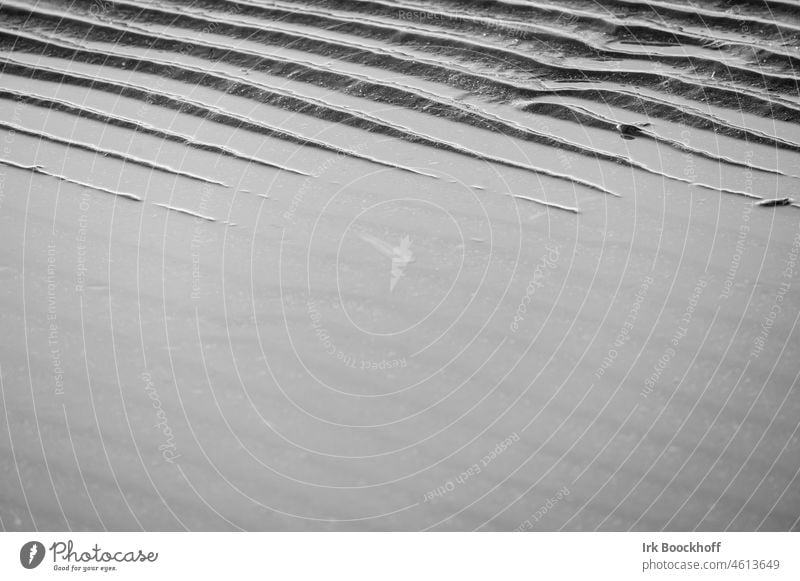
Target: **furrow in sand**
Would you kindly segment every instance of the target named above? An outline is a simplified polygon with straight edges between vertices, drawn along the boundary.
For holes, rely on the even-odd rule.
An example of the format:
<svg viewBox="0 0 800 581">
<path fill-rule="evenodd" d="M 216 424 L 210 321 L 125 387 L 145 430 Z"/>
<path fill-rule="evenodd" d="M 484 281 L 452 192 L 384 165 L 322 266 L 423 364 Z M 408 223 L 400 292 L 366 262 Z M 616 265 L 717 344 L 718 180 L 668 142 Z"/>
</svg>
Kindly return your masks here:
<svg viewBox="0 0 800 581">
<path fill-rule="evenodd" d="M 324 119 L 346 123 L 372 131 L 466 155 L 494 163 L 509 165 L 509 161 L 482 154 L 443 140 L 439 140 L 386 122 L 350 108 L 334 107 L 327 103 L 287 91 L 283 91 L 239 77 L 209 72 L 185 65 L 180 66 L 151 60 L 144 60 L 125 54 L 114 53 L 110 51 L 99 51 L 105 58 L 104 64 L 121 66 L 127 69 L 132 61 L 137 63 L 137 71 L 155 66 L 168 67 L 169 72 L 178 69 L 195 74 L 191 82 L 215 87 L 214 79 L 236 84 L 232 91 L 241 96 L 247 96 L 269 104 L 285 107 Z M 687 180 L 666 174 L 626 157 L 591 148 L 550 135 L 537 132 L 510 121 L 456 104 L 452 101 L 448 103 L 441 100 L 433 101 L 416 91 L 405 96 L 415 100 L 423 99 L 424 103 L 417 103 L 417 109 L 429 111 L 432 106 L 439 109 L 450 107 L 449 118 L 483 128 L 488 128 L 519 138 L 562 148 L 575 152 L 618 163 L 669 179 L 691 183 Z M 91 62 L 99 52 L 79 51 L 69 47 L 69 54 L 64 56 L 74 59 L 78 55 Z M 705 157 L 736 165 L 735 161 L 717 157 L 705 151 Z M 549 172 L 549 176 L 574 181 L 571 177 Z M 779 174 L 783 172 L 766 168 L 758 168 L 764 171 Z M 537 172 L 541 169 L 526 165 L 524 169 Z M 166 69 L 162 68 L 151 72 L 161 75 Z M 48 41 L 49 50 L 59 43 Z M 398 95 L 394 95 L 390 102 L 397 104 Z M 377 85 L 375 90 L 386 89 L 385 85 Z M 513 167 L 521 167 L 514 162 Z M 369 94 L 375 96 L 375 91 Z"/>
<path fill-rule="evenodd" d="M 326 74 L 331 78 L 325 78 L 326 85 L 335 89 L 348 83 L 359 82 L 358 86 L 370 89 L 360 92 L 359 96 L 380 102 L 402 106 L 424 112 L 444 116 L 450 119 L 482 128 L 490 128 L 518 138 L 558 147 L 574 152 L 603 158 L 648 171 L 655 171 L 641 164 L 637 165 L 628 158 L 603 153 L 598 150 L 566 140 L 554 135 L 538 132 L 474 106 L 467 107 L 456 100 L 406 85 L 378 80 L 370 76 L 343 72 L 315 65 L 307 61 L 301 61 L 284 57 L 283 61 L 299 65 L 303 75 L 288 74 L 293 80 L 304 81 L 309 71 Z M 695 153 L 707 159 L 735 166 L 746 167 L 780 175 L 786 174 L 775 169 L 752 166 L 699 149 L 689 148 L 675 141 L 661 138 L 662 143 L 675 147 L 682 151 Z M 774 144 L 772 135 L 741 128 L 743 136 L 772 145 L 784 146 L 791 149 L 795 145 L 788 142 Z M 726 122 L 715 117 L 712 130 L 726 132 Z M 229 51 L 249 56 L 260 56 L 253 52 L 240 48 Z M 616 122 L 609 124 L 596 124 L 605 129 L 613 129 Z M 317 76 L 307 81 L 318 87 L 320 81 Z M 728 124 L 732 134 L 741 129 Z M 208 43 L 206 45 L 226 49 L 229 47 Z M 160 37 L 180 38 L 162 33 Z M 642 99 L 638 94 L 632 98 Z"/>
<path fill-rule="evenodd" d="M 7 89 L 0 89 L 0 99 L 12 100 L 29 105 L 53 111 L 57 111 L 140 133 L 175 142 L 200 150 L 227 156 L 242 161 L 303 176 L 311 177 L 310 173 L 244 155 L 227 147 L 195 140 L 190 136 L 155 127 L 147 123 L 108 113 L 94 109 L 88 106 L 59 99 Z"/>
<path fill-rule="evenodd" d="M 324 4 L 314 3 L 314 7 L 331 5 L 352 7 L 360 14 L 368 7 L 373 7 L 372 13 L 383 13 L 394 18 L 401 18 L 404 29 L 409 25 L 409 13 L 414 20 L 437 23 L 443 19 L 450 34 L 453 28 L 462 27 L 471 22 L 477 25 L 484 22 L 484 28 L 473 29 L 471 35 L 480 35 L 482 42 L 489 41 L 492 35 L 498 32 L 514 39 L 540 41 L 533 52 L 551 53 L 556 45 L 566 48 L 566 54 L 572 56 L 578 47 L 588 51 L 586 56 L 595 56 L 601 58 L 640 58 L 665 62 L 687 62 L 690 69 L 697 70 L 698 56 L 673 55 L 669 56 L 653 51 L 646 52 L 611 50 L 606 39 L 600 43 L 589 43 L 583 30 L 574 33 L 572 25 L 577 22 L 584 26 L 597 22 L 593 35 L 641 47 L 685 44 L 722 53 L 723 49 L 732 56 L 743 58 L 760 66 L 756 70 L 743 66 L 741 70 L 758 81 L 765 65 L 782 68 L 787 75 L 776 75 L 777 79 L 793 78 L 794 69 L 800 64 L 800 59 L 796 54 L 760 44 L 737 43 L 729 39 L 705 36 L 701 34 L 687 35 L 676 29 L 667 29 L 643 20 L 634 28 L 630 20 L 608 19 L 594 14 L 565 10 L 558 6 L 534 7 L 527 4 L 514 5 L 507 18 L 501 18 L 493 2 L 485 0 L 478 4 L 471 2 L 465 6 L 449 2 L 437 4 L 435 11 L 427 4 L 390 3 L 378 0 L 329 0 Z M 714 59 L 700 58 L 700 62 L 715 66 L 715 71 L 726 65 Z M 518 17 L 519 11 L 535 10 L 535 15 Z M 650 40 L 653 36 L 662 37 L 662 42 Z M 230 0 L 245 5 L 244 0 Z M 201 0 L 207 4 L 212 0 Z"/>
<path fill-rule="evenodd" d="M 229 188 L 231 186 L 223 182 L 173 168 L 166 165 L 156 163 L 139 157 L 126 154 L 70 139 L 62 138 L 45 132 L 28 129 L 13 123 L 7 123 L 0 121 L 0 128 L 61 145 L 103 155 L 103 156 L 142 166 L 169 174 Z"/>
<path fill-rule="evenodd" d="M 159 106 L 239 129 L 248 130 L 265 136 L 279 139 L 302 146 L 310 146 L 341 155 L 395 169 L 434 178 L 439 176 L 419 170 L 379 159 L 321 141 L 303 136 L 285 129 L 280 129 L 224 110 L 220 108 L 161 91 L 155 91 L 140 85 L 74 73 L 69 73 L 44 66 L 31 66 L 6 58 L 0 58 L 4 73 L 47 81 L 67 84 L 95 89 Z"/>
<path fill-rule="evenodd" d="M 713 79 L 717 82 L 739 83 L 750 89 L 780 90 L 791 94 L 797 91 L 796 78 L 791 70 L 783 74 L 695 55 L 667 55 L 652 51 L 644 52 L 613 50 L 573 33 L 545 28 L 529 23 L 474 16 L 464 11 L 443 11 L 430 7 L 422 8 L 399 2 L 339 0 L 327 0 L 324 4 L 341 10 L 319 9 L 320 4 L 307 2 L 301 7 L 292 7 L 283 3 L 272 3 L 269 7 L 243 0 L 227 0 L 225 4 L 234 7 L 239 15 L 246 9 L 253 13 L 256 6 L 267 13 L 259 15 L 312 26 L 341 30 L 342 25 L 376 25 L 387 41 L 395 36 L 400 25 L 405 31 L 426 35 L 436 35 L 437 42 L 442 42 L 441 35 L 465 45 L 467 49 L 474 50 L 474 38 L 481 38 L 481 44 L 504 52 L 495 56 L 507 63 L 509 54 L 519 59 L 531 58 L 527 53 L 546 54 L 558 49 L 565 55 L 595 59 L 600 63 L 607 60 L 645 60 L 649 63 L 656 62 L 676 67 L 687 73 Z M 535 45 L 526 47 L 526 52 L 508 48 L 508 37 L 529 43 L 535 41 Z M 221 3 L 208 0 L 191 1 L 191 7 L 202 6 L 219 10 Z M 414 20 L 404 19 L 402 14 L 413 14 Z M 374 37 L 374 31 L 369 31 L 370 36 Z"/>
<path fill-rule="evenodd" d="M 695 54 L 665 54 L 657 50 L 644 50 L 653 46 L 670 45 L 674 43 L 638 43 L 622 37 L 615 45 L 628 44 L 630 49 L 610 48 L 609 40 L 616 40 L 608 25 L 601 32 L 603 40 L 589 41 L 592 36 L 598 36 L 576 31 L 569 26 L 572 16 L 548 21 L 525 19 L 501 18 L 498 14 L 474 11 L 481 10 L 482 5 L 456 6 L 449 3 L 447 12 L 433 10 L 427 6 L 370 0 L 370 4 L 385 6 L 385 11 L 397 17 L 403 8 L 416 14 L 432 15 L 425 20 L 437 24 L 441 21 L 446 22 L 448 27 L 459 27 L 487 37 L 498 30 L 508 38 L 539 42 L 533 49 L 548 53 L 555 47 L 560 47 L 567 53 L 573 53 L 580 48 L 586 56 L 619 59 L 645 59 L 649 61 L 680 65 L 693 71 L 718 74 L 722 78 L 733 72 L 742 73 L 760 85 L 764 74 L 766 78 L 793 79 L 795 70 L 800 64 L 800 57 L 794 53 L 782 51 L 772 46 L 745 45 L 701 36 L 693 45 L 718 54 L 717 58 Z M 351 4 L 356 0 L 337 0 L 336 4 Z M 783 73 L 767 70 L 766 66 L 773 67 Z M 618 20 L 612 30 L 620 30 Z M 476 27 L 486 22 L 484 31 Z M 738 62 L 731 62 L 731 58 L 735 58 Z M 747 64 L 755 64 L 755 69 Z"/>
<path fill-rule="evenodd" d="M 758 200 L 765 199 L 761 196 L 740 190 L 734 190 L 726 188 L 721 188 L 697 182 L 694 182 L 690 185 L 700 188 L 732 195 L 740 196 Z"/>
<path fill-rule="evenodd" d="M 528 55 L 509 49 L 489 46 L 483 42 L 454 38 L 445 34 L 413 32 L 395 25 L 382 26 L 356 20 L 341 22 L 331 22 L 329 27 L 337 33 L 355 35 L 371 42 L 378 40 L 394 45 L 408 46 L 430 53 L 431 47 L 436 47 L 434 55 L 440 59 L 445 55 L 458 59 L 468 56 L 471 64 L 480 59 L 493 66 L 501 63 L 506 67 L 523 70 L 540 78 L 564 80 L 598 81 L 636 85 L 658 89 L 666 83 L 686 97 L 696 101 L 711 100 L 718 106 L 736 109 L 744 108 L 756 114 L 768 115 L 785 120 L 794 120 L 800 112 L 800 106 L 791 101 L 777 99 L 770 95 L 742 87 L 731 87 L 706 82 L 702 79 L 661 72 L 590 68 L 586 66 L 578 67 L 569 64 L 547 63 Z M 170 19 L 170 25 L 201 29 L 215 23 L 218 33 L 240 39 L 245 31 L 250 39 L 266 31 L 287 33 L 284 15 L 280 15 L 282 27 L 278 28 L 267 21 L 256 24 L 229 18 L 222 14 L 191 13 L 122 0 L 115 2 L 115 6 L 126 20 L 162 24 L 165 17 Z M 65 22 L 85 22 L 80 17 L 73 18 L 63 13 L 32 9 L 14 3 L 13 8 L 26 14 L 59 18 L 62 28 Z M 361 43 L 359 49 L 382 55 L 419 61 L 421 54 L 414 54 Z M 312 40 L 329 47 L 332 43 L 340 49 L 353 44 L 342 40 L 334 40 L 331 36 L 312 36 L 310 31 L 294 31 L 300 42 Z M 786 91 L 796 90 L 796 84 L 793 79 L 775 80 Z"/>
<path fill-rule="evenodd" d="M 756 9 L 763 14 L 765 10 L 776 18 L 784 17 L 796 19 L 800 18 L 800 6 L 796 0 L 737 0 L 736 2 L 739 8 Z M 720 12 L 724 12 L 730 9 L 730 0 L 709 0 L 703 4 L 703 9 L 715 9 Z M 662 0 L 662 4 L 673 6 L 684 6 L 691 7 L 697 5 L 696 0 L 674 0 L 666 1 Z"/>
<path fill-rule="evenodd" d="M 476 106 L 467 107 L 456 100 L 405 85 L 376 80 L 371 77 L 350 72 L 345 74 L 328 68 L 316 66 L 308 61 L 299 61 L 286 58 L 287 62 L 297 63 L 306 71 L 330 73 L 336 80 L 328 85 L 335 88 L 348 80 L 357 81 L 371 90 L 359 96 L 382 102 L 409 107 L 408 103 L 417 103 L 414 110 L 422 110 L 430 114 L 434 109 L 439 116 L 446 111 L 448 118 L 461 122 L 465 122 L 481 128 L 490 128 L 518 138 L 558 147 L 578 153 L 598 157 L 668 177 L 642 164 L 638 164 L 626 157 L 610 154 L 548 134 L 538 132 L 515 122 L 487 112 Z M 777 169 L 749 165 L 697 148 L 691 148 L 676 141 L 653 136 L 662 143 L 676 148 L 681 151 L 694 153 L 707 159 L 734 166 L 745 167 L 779 175 L 786 175 Z M 747 138 L 763 140 L 772 145 L 773 137 L 765 133 L 740 129 Z M 727 123 L 723 120 L 715 119 L 714 131 L 718 130 Z M 612 130 L 617 122 L 608 124 L 602 123 L 594 126 Z M 253 56 L 252 52 L 240 48 L 236 52 Z M 291 75 L 294 80 L 304 80 L 303 76 Z M 785 141 L 782 145 L 792 149 L 794 145 Z M 728 125 L 733 133 L 738 129 L 734 126 Z M 386 89 L 392 91 L 387 95 Z M 245 79 L 237 78 L 239 82 Z M 398 97 L 402 98 L 398 103 Z"/>
<path fill-rule="evenodd" d="M 504 100 L 511 100 L 515 97 L 531 97 L 563 91 L 567 94 L 575 89 L 559 89 L 539 90 L 456 69 L 420 61 L 409 60 L 403 62 L 406 66 L 394 68 L 397 72 L 457 86 L 463 89 L 465 82 L 491 97 Z M 640 95 L 626 95 L 621 91 L 598 89 L 599 93 L 593 95 L 595 100 L 606 103 L 611 95 L 619 107 L 638 108 L 646 107 L 650 116 L 682 119 L 687 116 L 684 106 L 653 99 Z M 117 36 L 106 40 L 121 40 L 122 36 L 133 45 L 182 53 L 198 51 L 197 46 L 178 41 L 160 42 L 152 36 L 117 28 L 114 32 Z M 288 66 L 285 59 L 262 57 L 258 59 L 236 55 L 235 64 L 244 65 L 274 74 L 294 77 L 297 72 L 312 73 L 307 69 L 295 63 Z M 738 137 L 743 133 L 733 126 L 715 121 L 712 128 L 730 136 Z M 342 60 L 351 60 L 367 66 L 381 66 L 392 63 L 393 59 L 372 61 L 365 58 L 355 58 L 351 55 Z M 781 142 L 768 136 L 761 137 L 752 132 L 749 136 L 759 143 L 782 146 Z M 300 80 L 311 83 L 324 83 L 326 77 L 312 74 L 307 79 L 304 74 Z M 694 127 L 709 127 L 707 118 L 698 123 L 693 119 Z M 221 60 L 232 61 L 232 50 L 219 56 Z M 304 39 L 295 36 L 292 48 Z M 336 86 L 341 79 L 328 80 Z"/>
<path fill-rule="evenodd" d="M 525 109 L 538 112 L 539 106 L 543 110 L 555 109 L 559 111 L 558 117 L 566 118 L 572 114 L 572 118 L 584 126 L 614 130 L 620 122 L 573 103 L 561 103 L 540 100 L 524 105 Z M 662 136 L 653 131 L 642 129 L 638 137 L 648 138 L 683 152 L 690 153 L 706 159 L 724 164 L 777 175 L 787 175 L 791 177 L 800 178 L 800 176 L 783 172 L 779 170 L 736 160 L 731 158 L 715 154 L 704 149 L 690 146 L 680 141 Z"/>
<path fill-rule="evenodd" d="M 358 96 L 379 102 L 402 106 L 442 117 L 483 129 L 490 129 L 511 137 L 555 147 L 636 168 L 665 177 L 670 177 L 628 158 L 572 142 L 554 135 L 540 132 L 473 107 L 468 107 L 454 100 L 406 86 L 380 81 L 370 77 L 350 73 L 342 74 L 303 62 L 304 67 L 335 76 L 337 81 L 329 84 L 336 87 L 341 79 L 345 82 L 358 82 L 361 89 L 370 89 Z M 248 89 L 257 89 L 259 101 L 297 111 L 318 116 L 323 119 L 347 123 L 409 141 L 452 150 L 452 144 L 445 142 L 436 142 L 433 138 L 349 107 L 335 106 L 328 102 L 285 89 L 281 89 L 243 77 L 177 63 L 152 59 L 144 61 L 125 53 L 103 50 L 90 53 L 122 59 L 122 63 L 138 62 L 142 64 L 136 70 L 143 70 L 148 64 L 159 65 L 169 64 L 172 69 L 178 69 L 201 74 L 192 80 L 198 83 L 208 83 L 208 79 L 218 78 Z M 102 62 L 110 66 L 118 65 L 120 60 L 108 57 Z M 240 49 L 236 52 L 252 56 L 256 54 Z M 249 96 L 237 90 L 238 96 Z M 293 80 L 303 80 L 291 74 Z M 267 101 L 260 100 L 266 93 Z M 365 126 L 360 122 L 367 122 L 372 125 Z M 50 47 L 55 41 L 48 41 Z"/>
<path fill-rule="evenodd" d="M 648 0 L 644 2 L 633 0 L 603 0 L 597 3 L 597 8 L 610 11 L 624 18 L 641 16 L 650 17 L 656 17 L 663 21 L 668 21 L 678 26 L 691 26 L 711 30 L 740 30 L 745 27 L 761 37 L 770 37 L 775 36 L 786 39 L 796 38 L 800 33 L 800 27 L 786 22 L 766 19 L 759 16 L 749 15 L 740 16 L 730 12 L 723 13 L 706 9 L 702 4 L 697 4 L 691 7 L 683 7 L 654 0 Z M 567 0 L 564 4 L 575 5 L 575 1 Z"/>
<path fill-rule="evenodd" d="M 410 134 L 397 127 L 388 127 L 384 124 L 380 125 L 373 119 L 371 120 L 363 115 L 342 112 L 341 110 L 336 113 L 350 115 L 348 120 L 351 124 L 354 123 L 370 130 L 380 130 L 398 137 L 404 138 L 416 142 L 426 142 L 426 136 Z M 428 144 L 467 155 L 475 156 L 475 152 L 454 144 L 443 141 L 433 142 L 428 141 Z M 639 164 L 618 156 L 611 156 L 616 158 L 614 161 L 625 163 L 639 169 L 688 183 L 688 181 L 670 176 L 665 176 L 661 173 L 648 168 L 642 164 Z M 490 158 L 478 154 L 478 158 L 515 167 L 520 167 L 520 164 L 514 163 L 510 164 L 505 160 L 498 158 Z M 318 108 L 318 115 L 326 116 L 330 117 L 331 108 Z M 560 177 L 564 174 L 554 174 L 551 172 L 547 174 L 556 177 Z M 573 179 L 569 176 L 563 176 L 567 179 L 575 183 Z M 89 54 L 89 58 L 93 58 L 93 53 L 83 50 Z M 147 61 L 140 61 L 153 66 L 154 63 Z M 522 166 L 523 169 L 535 169 L 528 166 Z M 530 138 L 530 131 L 527 135 L 522 136 L 525 138 Z M 592 154 L 600 156 L 599 152 L 593 151 Z M 286 95 L 278 96 L 281 99 L 285 99 Z M 78 49 L 68 49 L 75 52 Z M 201 78 L 206 78 L 206 75 L 201 75 Z M 367 127 L 363 124 L 372 125 Z M 341 118 L 336 121 L 342 121 Z M 263 93 L 263 89 L 259 90 Z"/>
<path fill-rule="evenodd" d="M 535 198 L 528 196 L 516 194 L 512 194 L 513 198 L 522 200 L 545 206 L 547 207 L 564 211 L 571 213 L 578 214 L 579 210 L 576 208 L 562 205 Z"/>
<path fill-rule="evenodd" d="M 211 222 L 217 222 L 216 218 L 209 216 L 187 209 L 162 203 L 158 203 L 154 202 L 153 205 L 161 207 L 174 212 L 183 214 L 188 215 L 200 219 Z"/>
<path fill-rule="evenodd" d="M 0 164 L 31 172 L 49 177 L 69 183 L 119 197 L 137 201 L 144 200 L 140 196 L 130 193 L 117 191 L 108 189 L 101 186 L 91 184 L 70 178 L 63 175 L 50 172 L 46 170 L 40 165 L 32 165 L 22 164 L 8 160 L 0 159 Z"/>
<path fill-rule="evenodd" d="M 625 14 L 626 8 L 615 11 L 599 4 L 583 3 L 579 4 L 568 0 L 559 4 L 529 0 L 482 0 L 481 6 L 484 10 L 490 9 L 499 15 L 511 13 L 520 18 L 538 17 L 545 20 L 554 19 L 558 21 L 584 25 L 606 34 L 636 36 L 654 41 L 662 41 L 671 44 L 681 44 L 702 45 L 715 40 L 727 40 L 723 38 L 711 36 L 714 31 L 703 25 L 701 20 L 680 23 L 661 18 L 657 21 L 646 19 L 637 19 Z M 457 4 L 462 6 L 471 4 L 470 0 L 451 0 Z M 692 26 L 701 29 L 703 33 L 687 28 Z"/>
<path fill-rule="evenodd" d="M 100 51 L 105 58 L 104 64 L 111 66 L 136 62 L 138 71 L 150 66 L 164 66 L 163 70 L 149 71 L 159 75 L 167 68 L 195 74 L 188 81 L 201 85 L 216 87 L 220 81 L 235 83 L 230 92 L 268 104 L 311 115 L 324 120 L 346 124 L 389 136 L 475 158 L 484 161 L 521 168 L 519 164 L 505 159 L 487 155 L 459 145 L 453 142 L 425 135 L 349 107 L 339 107 L 315 98 L 302 95 L 292 91 L 268 86 L 245 78 L 174 63 L 170 61 L 160 62 L 154 59 L 142 60 L 131 56 L 110 51 Z M 452 107 L 449 118 L 485 129 L 492 129 L 505 135 L 560 148 L 596 158 L 617 163 L 665 178 L 688 183 L 685 179 L 660 172 L 632 159 L 585 146 L 548 134 L 537 132 L 516 123 L 458 105 L 440 100 L 432 101 L 416 93 L 407 96 L 414 99 L 426 99 L 420 105 L 422 109 Z M 525 169 L 574 182 L 573 178 L 564 174 L 555 174 L 547 170 L 526 164 Z"/>
<path fill-rule="evenodd" d="M 3 69 L 5 73 L 57 82 L 63 82 L 92 88 L 142 100 L 151 97 L 149 102 L 179 110 L 184 113 L 208 116 L 212 121 L 220 121 L 238 128 L 255 130 L 274 137 L 283 138 L 300 145 L 305 144 L 306 138 L 282 129 L 276 129 L 217 108 L 164 92 L 155 92 L 142 86 L 104 78 L 64 72 L 41 66 L 33 67 L 8 59 L 0 58 L 0 62 L 8 63 Z M 413 133 L 395 126 L 391 127 L 384 122 L 371 121 L 365 114 L 354 114 L 349 117 L 350 123 L 370 130 L 380 130 L 384 133 L 484 161 L 531 172 L 585 187 L 608 195 L 617 196 L 614 192 L 591 182 L 569 175 L 499 157 L 481 153 L 458 144 Z M 388 162 L 369 156 L 352 152 L 355 157 L 375 163 L 429 177 L 439 177 L 434 174 Z M 323 142 L 308 140 L 309 144 L 347 155 L 351 152 Z M 335 109 L 328 107 L 322 110 L 321 118 L 340 122 L 346 119 L 329 115 Z M 313 113 L 310 102 L 299 100 L 301 106 L 291 109 L 309 114 Z M 209 73 L 196 72 L 197 81 L 206 84 L 215 76 Z M 631 161 L 630 166 L 653 171 L 641 164 Z M 252 87 L 262 98 L 266 91 Z M 186 74 L 192 73 L 187 69 L 183 69 Z M 148 61 L 150 66 L 158 65 Z"/>
<path fill-rule="evenodd" d="M 506 91 L 526 88 L 503 82 L 454 63 L 443 65 L 441 60 L 429 59 L 421 55 L 411 56 L 384 48 L 376 52 L 365 44 L 332 39 L 307 32 L 301 34 L 276 27 L 221 24 L 212 19 L 202 19 L 186 16 L 173 18 L 169 25 L 174 26 L 181 21 L 211 30 L 227 40 L 221 55 L 212 47 L 198 44 L 186 38 L 173 36 L 165 42 L 158 42 L 163 31 L 152 32 L 127 22 L 121 27 L 104 21 L 51 12 L 50 18 L 41 18 L 43 27 L 49 26 L 60 35 L 70 32 L 68 25 L 83 27 L 73 31 L 77 38 L 90 38 L 111 44 L 122 44 L 155 50 L 160 50 L 206 58 L 232 61 L 226 57 L 230 54 L 241 56 L 230 43 L 231 38 L 250 41 L 271 47 L 280 46 L 326 58 L 334 57 L 342 61 L 446 83 L 463 88 L 469 85 L 491 90 L 488 94 L 499 99 Z M 292 66 L 290 71 L 281 71 L 287 64 L 281 59 L 259 54 L 260 59 L 233 63 L 264 71 L 267 66 L 272 74 L 291 76 L 300 72 Z M 17 6 L 18 24 L 28 29 L 34 25 L 31 9 Z M 161 24 L 158 18 L 152 18 L 152 23 Z M 193 32 L 192 28 L 183 28 L 188 32 Z M 69 43 L 72 49 L 77 43 Z M 25 34 L 18 31 L 20 38 Z"/>
<path fill-rule="evenodd" d="M 444 4 L 472 11 L 480 10 L 482 14 L 492 17 L 504 17 L 515 21 L 545 23 L 561 27 L 579 27 L 621 42 L 631 41 L 637 44 L 655 46 L 695 46 L 718 50 L 734 51 L 746 54 L 752 54 L 757 50 L 758 62 L 783 65 L 790 68 L 798 62 L 797 56 L 793 53 L 766 46 L 755 37 L 749 41 L 742 37 L 733 38 L 716 36 L 677 27 L 669 27 L 660 22 L 630 19 L 617 19 L 608 15 L 555 5 L 532 4 L 527 2 L 511 0 L 483 0 L 477 5 L 469 1 L 453 0 Z M 426 5 L 420 5 L 420 9 L 425 9 Z"/>
<path fill-rule="evenodd" d="M 741 127 L 708 113 L 679 106 L 666 101 L 662 101 L 652 96 L 595 88 L 556 88 L 546 92 L 542 90 L 541 95 L 548 96 L 574 97 L 585 100 L 624 109 L 653 118 L 657 118 L 695 128 L 709 131 L 734 138 L 797 152 L 800 151 L 800 144 L 750 128 Z M 565 105 L 545 101 L 521 100 L 516 103 L 520 109 L 533 113 L 552 116 L 561 119 L 580 122 L 572 111 Z"/>
</svg>

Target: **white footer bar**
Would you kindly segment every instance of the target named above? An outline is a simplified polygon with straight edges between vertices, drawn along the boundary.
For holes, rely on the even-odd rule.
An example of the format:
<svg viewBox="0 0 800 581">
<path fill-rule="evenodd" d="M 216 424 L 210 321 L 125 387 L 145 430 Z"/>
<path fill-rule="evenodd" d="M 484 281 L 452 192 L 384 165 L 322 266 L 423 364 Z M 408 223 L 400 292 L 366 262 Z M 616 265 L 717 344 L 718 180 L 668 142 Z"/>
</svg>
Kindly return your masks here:
<svg viewBox="0 0 800 581">
<path fill-rule="evenodd" d="M 793 533 L 338 533 L 13 533 L 0 533 L 0 579 L 106 579 L 110 580 L 209 579 L 235 581 L 247 579 L 376 581 L 438 579 L 446 580 L 565 579 L 760 579 L 767 580 L 800 579 L 800 537 Z"/>
</svg>

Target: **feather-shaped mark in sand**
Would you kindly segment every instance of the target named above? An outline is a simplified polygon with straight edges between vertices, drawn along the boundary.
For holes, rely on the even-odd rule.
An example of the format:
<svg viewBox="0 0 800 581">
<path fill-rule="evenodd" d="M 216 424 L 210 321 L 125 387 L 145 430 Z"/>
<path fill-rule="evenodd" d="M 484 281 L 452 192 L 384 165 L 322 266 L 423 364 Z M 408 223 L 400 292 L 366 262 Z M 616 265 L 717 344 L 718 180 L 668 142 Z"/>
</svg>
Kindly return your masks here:
<svg viewBox="0 0 800 581">
<path fill-rule="evenodd" d="M 401 278 L 405 275 L 405 271 L 408 265 L 415 260 L 413 253 L 410 248 L 412 243 L 408 235 L 402 237 L 398 246 L 393 246 L 382 240 L 376 237 L 366 233 L 360 233 L 359 237 L 370 244 L 383 255 L 391 259 L 390 292 L 392 292 Z"/>
</svg>

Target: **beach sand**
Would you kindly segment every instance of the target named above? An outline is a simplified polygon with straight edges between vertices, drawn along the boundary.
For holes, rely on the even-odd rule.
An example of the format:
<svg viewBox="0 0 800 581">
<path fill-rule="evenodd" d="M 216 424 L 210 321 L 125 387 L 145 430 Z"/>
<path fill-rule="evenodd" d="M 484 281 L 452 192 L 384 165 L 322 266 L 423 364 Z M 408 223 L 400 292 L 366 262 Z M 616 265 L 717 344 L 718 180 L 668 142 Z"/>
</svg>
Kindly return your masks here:
<svg viewBox="0 0 800 581">
<path fill-rule="evenodd" d="M 686 2 L 552 1 L 431 2 L 89 1 L 2 2 L 0 30 L 0 248 L 0 525 L 5 530 L 799 530 L 800 212 L 797 205 L 758 206 L 763 199 L 800 198 L 800 105 L 794 68 L 800 58 L 800 4 L 781 1 L 707 4 L 698 14 Z M 616 124 L 642 125 L 624 140 Z"/>
</svg>

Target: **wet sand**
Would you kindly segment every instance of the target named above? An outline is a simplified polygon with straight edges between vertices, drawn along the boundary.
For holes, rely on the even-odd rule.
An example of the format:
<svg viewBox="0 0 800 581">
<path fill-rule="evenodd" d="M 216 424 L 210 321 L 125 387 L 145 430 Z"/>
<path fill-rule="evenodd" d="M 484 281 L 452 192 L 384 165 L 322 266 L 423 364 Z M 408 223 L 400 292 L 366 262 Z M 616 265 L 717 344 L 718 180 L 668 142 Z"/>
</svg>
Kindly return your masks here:
<svg viewBox="0 0 800 581">
<path fill-rule="evenodd" d="M 800 62 L 800 5 L 788 1 L 710 2 L 697 12 L 686 2 L 579 1 L 293 2 L 184 0 L 55 2 L 4 2 L 0 8 L 0 321 L 0 525 L 5 530 L 799 530 L 800 205 L 757 205 L 784 196 L 800 202 L 800 104 L 794 67 Z"/>
</svg>

